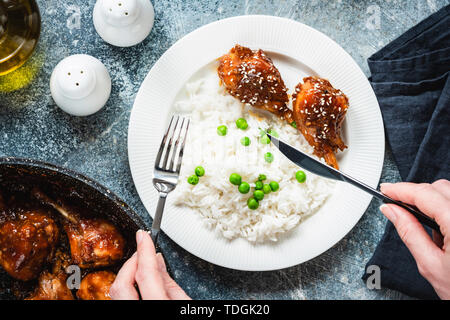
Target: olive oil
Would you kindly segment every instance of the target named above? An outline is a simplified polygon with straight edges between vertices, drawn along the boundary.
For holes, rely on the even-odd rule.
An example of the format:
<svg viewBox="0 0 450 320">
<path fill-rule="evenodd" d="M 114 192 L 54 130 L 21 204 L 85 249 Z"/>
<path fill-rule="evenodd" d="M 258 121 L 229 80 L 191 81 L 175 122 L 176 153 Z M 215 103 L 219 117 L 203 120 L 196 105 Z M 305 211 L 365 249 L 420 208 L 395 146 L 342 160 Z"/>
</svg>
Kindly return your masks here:
<svg viewBox="0 0 450 320">
<path fill-rule="evenodd" d="M 0 76 L 8 73 L 20 67 L 31 55 L 35 48 L 39 38 L 40 30 L 40 16 L 38 7 L 35 0 L 0 0 Z"/>
</svg>

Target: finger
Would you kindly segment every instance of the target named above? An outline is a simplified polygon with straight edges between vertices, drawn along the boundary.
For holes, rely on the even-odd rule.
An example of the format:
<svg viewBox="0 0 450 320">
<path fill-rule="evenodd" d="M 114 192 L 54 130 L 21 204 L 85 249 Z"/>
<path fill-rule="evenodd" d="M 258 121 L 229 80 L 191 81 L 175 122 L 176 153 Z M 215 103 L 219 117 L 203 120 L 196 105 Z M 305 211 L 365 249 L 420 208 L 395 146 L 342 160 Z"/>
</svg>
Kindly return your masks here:
<svg viewBox="0 0 450 320">
<path fill-rule="evenodd" d="M 137 268 L 137 254 L 135 253 L 131 258 L 127 260 L 118 273 L 110 289 L 110 295 L 113 300 L 139 300 L 139 296 L 134 286 L 135 280 L 135 275 Z"/>
<path fill-rule="evenodd" d="M 418 220 L 407 211 L 404 209 L 392 204 L 384 204 L 379 208 L 382 212 L 394 225 L 400 237 L 407 247 L 415 259 L 420 272 L 425 277 L 427 277 L 429 271 L 434 269 L 433 266 L 441 259 L 443 252 L 437 247 Z"/>
<path fill-rule="evenodd" d="M 142 230 L 139 230 L 136 235 L 137 245 L 137 256 L 138 262 L 135 280 L 137 283 L 143 300 L 157 300 L 168 299 L 165 289 L 163 280 L 161 276 L 156 256 L 155 248 L 153 242 L 148 233 Z"/>
<path fill-rule="evenodd" d="M 167 268 L 163 257 L 161 253 L 157 253 L 157 259 L 158 263 L 161 273 L 169 298 L 173 300 L 189 300 L 191 299 L 184 291 L 170 276 L 167 271 Z"/>
<path fill-rule="evenodd" d="M 450 201 L 444 197 L 441 193 L 436 191 L 432 185 L 428 184 L 400 183 L 394 184 L 381 184 L 381 191 L 392 198 L 415 206 L 424 213 L 434 219 L 441 228 L 441 232 L 445 235 L 450 226 Z"/>
<path fill-rule="evenodd" d="M 450 199 L 450 181 L 444 179 L 440 179 L 432 183 L 432 186 L 445 197 L 448 199 Z"/>
</svg>

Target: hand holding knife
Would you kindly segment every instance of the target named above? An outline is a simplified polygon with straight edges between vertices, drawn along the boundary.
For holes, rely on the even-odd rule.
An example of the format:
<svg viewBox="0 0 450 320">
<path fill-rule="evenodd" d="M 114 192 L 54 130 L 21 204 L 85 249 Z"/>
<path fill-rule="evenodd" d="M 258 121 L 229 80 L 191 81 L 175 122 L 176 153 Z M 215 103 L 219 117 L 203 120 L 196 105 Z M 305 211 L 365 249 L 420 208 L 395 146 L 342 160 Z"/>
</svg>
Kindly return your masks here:
<svg viewBox="0 0 450 320">
<path fill-rule="evenodd" d="M 439 225 L 432 219 L 420 211 L 414 206 L 406 204 L 388 197 L 377 190 L 355 179 L 340 171 L 333 168 L 332 167 L 317 160 L 303 152 L 298 150 L 286 143 L 267 133 L 268 136 L 273 144 L 290 160 L 297 165 L 313 173 L 326 178 L 349 183 L 379 199 L 385 203 L 389 203 L 397 205 L 405 209 L 417 218 L 419 222 L 440 233 Z"/>
</svg>

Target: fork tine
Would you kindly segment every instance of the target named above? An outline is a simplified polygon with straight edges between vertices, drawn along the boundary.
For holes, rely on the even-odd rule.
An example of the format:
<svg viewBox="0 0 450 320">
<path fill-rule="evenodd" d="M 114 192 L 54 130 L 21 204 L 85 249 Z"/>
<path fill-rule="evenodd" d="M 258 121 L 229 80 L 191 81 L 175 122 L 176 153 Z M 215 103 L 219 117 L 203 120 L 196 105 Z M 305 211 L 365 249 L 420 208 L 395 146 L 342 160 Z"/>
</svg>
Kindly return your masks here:
<svg viewBox="0 0 450 320">
<path fill-rule="evenodd" d="M 174 135 L 175 135 L 177 127 L 180 117 L 178 116 L 171 134 L 169 142 L 167 146 L 167 150 L 165 154 L 164 159 L 161 165 L 161 166 L 163 169 L 167 169 L 167 165 L 169 156 L 173 146 Z"/>
<path fill-rule="evenodd" d="M 179 150 L 179 146 L 181 138 L 181 134 L 183 129 L 184 124 L 186 119 L 183 116 L 182 120 L 179 131 L 178 130 L 178 135 L 176 139 L 172 155 L 169 167 L 168 169 L 174 172 L 175 172 L 174 162 L 175 162 L 176 157 L 177 153 Z"/>
<path fill-rule="evenodd" d="M 190 119 L 187 119 L 187 123 L 186 128 L 184 132 L 184 136 L 182 144 L 180 147 L 179 157 L 178 158 L 178 162 L 176 170 L 176 173 L 180 173 L 181 166 L 182 164 L 182 160 L 183 156 L 184 148 L 186 141 L 188 131 L 190 122 Z"/>
<path fill-rule="evenodd" d="M 158 153 L 156 157 L 155 163 L 155 167 L 159 167 L 161 161 L 161 157 L 165 147 L 168 135 L 174 119 L 174 116 L 172 116 L 170 123 L 166 132 L 161 143 Z"/>
</svg>

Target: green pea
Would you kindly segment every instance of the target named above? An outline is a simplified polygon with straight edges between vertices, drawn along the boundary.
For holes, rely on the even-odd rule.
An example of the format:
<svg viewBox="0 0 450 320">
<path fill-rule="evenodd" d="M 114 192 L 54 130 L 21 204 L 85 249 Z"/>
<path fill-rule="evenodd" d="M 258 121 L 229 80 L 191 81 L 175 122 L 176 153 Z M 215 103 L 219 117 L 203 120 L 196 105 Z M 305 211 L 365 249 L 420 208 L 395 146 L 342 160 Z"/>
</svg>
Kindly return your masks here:
<svg viewBox="0 0 450 320">
<path fill-rule="evenodd" d="M 266 194 L 270 194 L 268 193 L 272 192 L 272 190 L 269 184 L 264 184 L 263 187 L 263 189 L 262 189 L 265 195 Z"/>
<path fill-rule="evenodd" d="M 255 198 L 252 197 L 247 200 L 247 204 L 249 208 L 249 209 L 254 210 L 255 210 L 259 207 L 259 203 L 258 202 Z"/>
<path fill-rule="evenodd" d="M 273 154 L 269 152 L 267 152 L 264 156 L 265 161 L 269 163 L 273 162 L 274 158 Z"/>
<path fill-rule="evenodd" d="M 243 146 L 249 146 L 251 142 L 249 137 L 242 137 L 240 141 Z"/>
<path fill-rule="evenodd" d="M 243 118 L 240 118 L 236 120 L 236 124 L 237 128 L 244 130 L 247 129 L 248 125 L 247 121 Z"/>
<path fill-rule="evenodd" d="M 199 177 L 203 176 L 205 173 L 205 169 L 201 166 L 197 166 L 195 169 L 195 174 Z"/>
<path fill-rule="evenodd" d="M 263 181 L 267 179 L 266 175 L 262 174 L 260 174 L 258 178 L 259 181 Z"/>
<path fill-rule="evenodd" d="M 227 133 L 227 127 L 225 125 L 221 125 L 217 127 L 217 134 L 220 136 L 225 136 Z"/>
<path fill-rule="evenodd" d="M 187 180 L 189 184 L 194 185 L 198 184 L 199 180 L 199 177 L 197 175 L 193 175 L 189 177 L 188 178 Z"/>
<path fill-rule="evenodd" d="M 276 192 L 279 188 L 279 184 L 277 182 L 273 181 L 272 180 L 269 184 L 270 187 L 273 192 Z"/>
<path fill-rule="evenodd" d="M 263 144 L 270 144 L 270 139 L 266 134 L 264 135 L 260 138 L 260 142 Z"/>
<path fill-rule="evenodd" d="M 250 190 L 250 186 L 247 182 L 243 182 L 239 185 L 238 189 L 240 193 L 245 194 L 249 192 Z"/>
<path fill-rule="evenodd" d="M 295 128 L 297 128 L 297 125 L 295 121 L 294 121 L 290 123 L 291 126 Z"/>
<path fill-rule="evenodd" d="M 259 133 L 260 137 L 263 137 L 266 133 L 266 131 L 260 128 L 259 129 Z"/>
<path fill-rule="evenodd" d="M 305 172 L 300 170 L 301 171 L 297 171 L 295 175 L 298 182 L 300 183 L 304 183 L 306 180 L 306 176 Z"/>
<path fill-rule="evenodd" d="M 257 190 L 261 190 L 263 187 L 263 183 L 260 181 L 256 181 L 255 184 L 255 189 Z"/>
<path fill-rule="evenodd" d="M 241 176 L 240 175 L 236 173 L 232 173 L 229 178 L 229 181 L 234 185 L 240 186 L 239 185 L 241 184 L 242 180 Z"/>
<path fill-rule="evenodd" d="M 266 132 L 272 136 L 276 137 L 277 138 L 279 137 L 278 133 L 274 130 L 272 129 L 270 129 Z"/>
<path fill-rule="evenodd" d="M 255 190 L 253 196 L 254 194 L 254 198 L 259 201 L 263 199 L 264 197 L 264 192 L 261 190 Z"/>
</svg>

